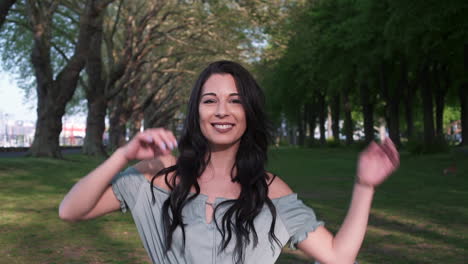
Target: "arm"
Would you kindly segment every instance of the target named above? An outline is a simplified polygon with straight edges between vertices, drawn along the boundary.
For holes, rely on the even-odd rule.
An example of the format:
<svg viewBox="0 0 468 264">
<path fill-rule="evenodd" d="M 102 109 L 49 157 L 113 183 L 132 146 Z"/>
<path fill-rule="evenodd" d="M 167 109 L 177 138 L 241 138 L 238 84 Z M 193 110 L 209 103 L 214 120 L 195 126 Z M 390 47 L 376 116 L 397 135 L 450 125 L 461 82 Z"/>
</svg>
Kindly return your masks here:
<svg viewBox="0 0 468 264">
<path fill-rule="evenodd" d="M 139 159 L 140 160 L 146 160 L 165 155 L 170 153 L 170 149 L 174 148 L 177 144 L 176 140 L 172 133 L 163 129 L 151 129 L 144 132 L 137 134 L 129 143 L 115 151 L 113 155 L 93 171 L 76 183 L 64 198 L 59 207 L 59 217 L 64 220 L 69 221 L 83 220 L 93 218 L 119 209 L 120 203 L 115 196 L 111 188 L 110 184 L 114 176 L 128 164 L 129 160 Z"/>
<path fill-rule="evenodd" d="M 98 167 L 86 176 L 77 182 L 64 198 L 59 207 L 59 217 L 64 220 L 69 221 L 82 220 L 91 218 L 94 216 L 102 215 L 119 209 L 120 205 L 119 202 L 111 190 L 110 183 L 114 176 L 123 168 L 127 165 L 128 161 L 125 156 L 122 149 L 118 149 L 114 154 Z"/>
<path fill-rule="evenodd" d="M 343 223 L 335 237 L 327 230 L 323 227 L 319 227 L 314 232 L 310 232 L 307 238 L 298 244 L 298 248 L 319 261 L 324 264 L 333 263 L 345 264 L 354 262 L 363 241 L 367 226 L 374 191 L 374 187 L 383 182 L 397 167 L 399 163 L 398 153 L 391 141 L 387 139 L 382 146 L 373 143 L 361 154 L 358 166 L 358 175 L 356 184 L 354 186 L 350 207 Z"/>
</svg>

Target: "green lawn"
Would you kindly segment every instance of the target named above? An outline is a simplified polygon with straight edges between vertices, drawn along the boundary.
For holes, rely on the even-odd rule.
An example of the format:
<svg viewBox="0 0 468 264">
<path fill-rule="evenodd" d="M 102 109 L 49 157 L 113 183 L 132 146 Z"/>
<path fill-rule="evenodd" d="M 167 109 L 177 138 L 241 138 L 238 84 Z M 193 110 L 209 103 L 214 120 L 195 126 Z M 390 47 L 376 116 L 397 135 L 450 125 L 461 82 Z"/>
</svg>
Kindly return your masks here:
<svg viewBox="0 0 468 264">
<path fill-rule="evenodd" d="M 57 210 L 60 201 L 73 184 L 101 161 L 74 154 L 63 161 L 31 158 L 0 158 L 0 263 L 70 263 L 149 263 L 131 218 L 129 214 L 114 213 L 96 220 L 74 224 L 66 223 L 58 219 Z M 377 190 L 370 219 L 370 224 L 366 238 L 358 259 L 359 263 L 467 263 L 468 208 L 468 156 L 460 154 L 444 154 L 425 156 L 414 156 L 402 154 L 401 169 Z M 314 208 L 319 219 L 324 220 L 331 231 L 336 232 L 345 215 L 349 201 L 358 153 L 352 150 L 325 149 L 278 149 L 271 151 L 269 169 L 283 178 L 307 204 Z M 312 263 L 303 259 L 300 254 L 286 250 L 277 263 Z M 443 169 L 456 163 L 457 173 L 444 174 Z"/>
</svg>

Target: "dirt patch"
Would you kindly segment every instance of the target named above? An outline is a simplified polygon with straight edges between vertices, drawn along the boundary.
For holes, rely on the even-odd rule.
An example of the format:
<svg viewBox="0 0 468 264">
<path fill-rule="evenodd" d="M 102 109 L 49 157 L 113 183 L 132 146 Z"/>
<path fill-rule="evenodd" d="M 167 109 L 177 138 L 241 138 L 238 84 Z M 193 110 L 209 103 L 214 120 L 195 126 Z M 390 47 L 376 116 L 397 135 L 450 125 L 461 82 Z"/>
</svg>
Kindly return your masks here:
<svg viewBox="0 0 468 264">
<path fill-rule="evenodd" d="M 87 253 L 88 250 L 84 247 L 73 247 L 65 246 L 63 249 L 63 254 L 66 259 L 78 259 L 80 258 Z"/>
</svg>

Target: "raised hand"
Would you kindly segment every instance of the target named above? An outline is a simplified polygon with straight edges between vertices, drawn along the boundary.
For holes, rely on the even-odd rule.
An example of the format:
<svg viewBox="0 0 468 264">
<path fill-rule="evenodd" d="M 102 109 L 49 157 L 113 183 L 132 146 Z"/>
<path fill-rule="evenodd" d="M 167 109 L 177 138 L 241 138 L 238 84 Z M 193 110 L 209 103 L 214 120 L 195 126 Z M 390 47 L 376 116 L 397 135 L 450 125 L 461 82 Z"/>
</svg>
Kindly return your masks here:
<svg viewBox="0 0 468 264">
<path fill-rule="evenodd" d="M 358 163 L 357 178 L 357 183 L 373 187 L 377 186 L 383 182 L 387 177 L 399 167 L 400 160 L 399 159 L 399 154 L 393 142 L 388 138 L 386 138 L 381 145 L 374 142 L 371 143 L 360 155 Z"/>
<path fill-rule="evenodd" d="M 175 137 L 171 131 L 161 128 L 155 128 L 153 129 L 148 129 L 135 135 L 126 145 L 122 147 L 123 153 L 127 160 L 141 160 L 150 159 L 160 155 L 165 155 L 170 153 L 177 145 L 177 141 Z"/>
</svg>

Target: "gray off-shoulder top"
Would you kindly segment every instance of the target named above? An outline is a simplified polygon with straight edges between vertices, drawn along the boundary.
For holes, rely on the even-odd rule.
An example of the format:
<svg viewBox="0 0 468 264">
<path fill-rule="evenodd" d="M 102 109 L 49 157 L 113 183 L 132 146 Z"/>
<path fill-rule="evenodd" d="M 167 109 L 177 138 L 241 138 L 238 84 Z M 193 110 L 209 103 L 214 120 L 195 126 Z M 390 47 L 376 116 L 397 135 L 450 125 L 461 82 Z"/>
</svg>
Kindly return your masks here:
<svg viewBox="0 0 468 264">
<path fill-rule="evenodd" d="M 168 190 L 153 185 L 156 203 L 152 203 L 150 182 L 134 167 L 130 167 L 116 175 L 112 182 L 112 188 L 117 198 L 121 203 L 122 212 L 130 210 L 144 246 L 153 263 L 161 264 L 165 263 L 170 264 L 180 263 L 197 264 L 222 264 L 233 263 L 233 249 L 235 244 L 232 240 L 224 251 L 219 250 L 220 243 L 222 238 L 214 222 L 222 216 L 223 208 L 217 211 L 213 221 L 207 224 L 205 215 L 207 196 L 202 194 L 199 195 L 185 206 L 182 212 L 186 235 L 186 243 L 184 248 L 180 227 L 174 232 L 172 245 L 169 251 L 164 251 L 164 231 L 162 223 L 162 206 L 169 194 Z M 291 194 L 271 200 L 277 209 L 277 219 L 275 227 L 275 234 L 283 246 L 290 241 L 290 247 L 295 249 L 296 244 L 305 239 L 309 233 L 325 223 L 317 220 L 313 211 L 297 198 L 297 194 Z M 265 206 L 254 222 L 259 242 L 255 248 L 251 242 L 245 250 L 245 264 L 267 264 L 276 262 L 282 249 L 275 243 L 270 243 L 268 234 L 271 222 L 271 214 L 269 209 Z M 216 206 L 227 198 L 216 198 L 214 206 Z"/>
</svg>

